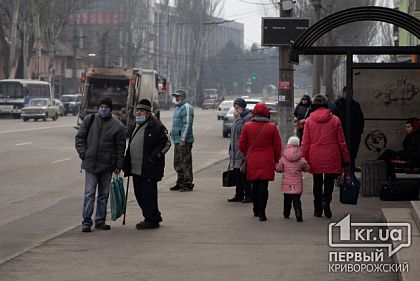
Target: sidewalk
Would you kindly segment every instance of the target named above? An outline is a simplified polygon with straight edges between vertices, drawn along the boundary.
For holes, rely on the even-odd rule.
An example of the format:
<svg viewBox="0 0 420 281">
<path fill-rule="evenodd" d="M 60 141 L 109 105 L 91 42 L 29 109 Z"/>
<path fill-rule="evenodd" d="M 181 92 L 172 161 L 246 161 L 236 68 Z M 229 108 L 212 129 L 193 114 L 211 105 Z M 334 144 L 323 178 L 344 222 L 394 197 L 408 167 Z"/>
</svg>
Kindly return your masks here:
<svg viewBox="0 0 420 281">
<path fill-rule="evenodd" d="M 131 201 L 128 207 L 126 225 L 121 225 L 122 219 L 111 223 L 112 231 L 95 231 L 91 233 L 81 233 L 78 227 L 0 266 L 0 280 L 5 281 L 29 280 L 34 281 L 81 280 L 157 280 L 191 281 L 200 280 L 288 280 L 398 280 L 395 273 L 328 273 L 328 252 L 332 249 L 328 247 L 327 235 L 329 222 L 337 222 L 348 214 L 352 214 L 352 221 L 365 222 L 381 222 L 381 208 L 407 207 L 410 202 L 384 202 L 376 198 L 361 197 L 357 206 L 342 205 L 338 201 L 338 188 L 335 189 L 332 207 L 333 217 L 330 221 L 324 217 L 318 218 L 313 216 L 312 176 L 306 174 L 303 198 L 303 223 L 297 223 L 293 214 L 289 220 L 282 218 L 283 197 L 279 189 L 279 179 L 270 183 L 267 213 L 268 222 L 261 222 L 252 215 L 252 204 L 229 203 L 225 200 L 234 194 L 234 188 L 221 188 L 221 173 L 228 164 L 225 160 L 195 174 L 195 188 L 193 192 L 169 192 L 170 184 L 159 184 L 159 203 L 163 219 L 160 230 L 135 230 L 135 224 L 141 220 L 140 211 L 135 201 Z"/>
</svg>

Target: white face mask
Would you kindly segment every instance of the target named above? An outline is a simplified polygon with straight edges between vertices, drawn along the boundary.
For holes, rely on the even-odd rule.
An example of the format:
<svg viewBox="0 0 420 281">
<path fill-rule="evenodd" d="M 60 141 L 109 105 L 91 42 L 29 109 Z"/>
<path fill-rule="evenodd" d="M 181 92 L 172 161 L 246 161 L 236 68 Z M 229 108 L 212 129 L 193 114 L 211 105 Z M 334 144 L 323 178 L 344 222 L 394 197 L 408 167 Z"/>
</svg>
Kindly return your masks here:
<svg viewBox="0 0 420 281">
<path fill-rule="evenodd" d="M 173 102 L 176 106 L 177 105 L 181 102 L 179 101 L 177 101 L 175 96 L 174 98 L 173 96 L 172 100 L 172 104 Z"/>
</svg>

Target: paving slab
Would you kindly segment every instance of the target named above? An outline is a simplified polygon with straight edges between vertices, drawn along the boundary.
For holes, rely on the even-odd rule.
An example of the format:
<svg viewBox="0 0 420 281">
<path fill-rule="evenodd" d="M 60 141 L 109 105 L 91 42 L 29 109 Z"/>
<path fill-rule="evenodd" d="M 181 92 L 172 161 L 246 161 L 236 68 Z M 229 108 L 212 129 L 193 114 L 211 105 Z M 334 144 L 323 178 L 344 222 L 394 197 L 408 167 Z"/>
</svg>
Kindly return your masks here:
<svg viewBox="0 0 420 281">
<path fill-rule="evenodd" d="M 409 202 L 384 202 L 376 198 L 360 197 L 358 206 L 343 205 L 338 202 L 339 189 L 335 188 L 332 206 L 333 215 L 331 219 L 313 217 L 312 175 L 305 174 L 305 189 L 302 197 L 304 223 L 297 223 L 293 216 L 289 219 L 282 218 L 283 196 L 280 191 L 280 177 L 270 184 L 269 190 L 270 194 L 267 210 L 268 221 L 262 223 L 252 215 L 252 204 L 236 203 L 229 203 L 225 200 L 234 195 L 234 188 L 221 188 L 221 173 L 227 165 L 226 160 L 195 173 L 195 188 L 193 192 L 169 192 L 170 184 L 160 184 L 159 189 L 159 203 L 163 218 L 161 229 L 140 231 L 135 229 L 135 225 L 141 219 L 138 205 L 133 201 L 128 205 L 126 225 L 121 225 L 121 220 L 111 223 L 112 231 L 94 231 L 90 233 L 81 233 L 79 226 L 5 263 L 0 266 L 0 281 L 14 281 L 29 280 L 33 281 L 82 280 L 178 280 L 182 281 L 229 280 L 369 280 L 393 281 L 398 279 L 395 273 L 344 273 L 328 272 L 328 253 L 332 250 L 328 245 L 328 223 L 337 222 L 349 214 L 354 222 L 382 222 L 382 207 L 405 208 L 409 206 Z"/>
</svg>

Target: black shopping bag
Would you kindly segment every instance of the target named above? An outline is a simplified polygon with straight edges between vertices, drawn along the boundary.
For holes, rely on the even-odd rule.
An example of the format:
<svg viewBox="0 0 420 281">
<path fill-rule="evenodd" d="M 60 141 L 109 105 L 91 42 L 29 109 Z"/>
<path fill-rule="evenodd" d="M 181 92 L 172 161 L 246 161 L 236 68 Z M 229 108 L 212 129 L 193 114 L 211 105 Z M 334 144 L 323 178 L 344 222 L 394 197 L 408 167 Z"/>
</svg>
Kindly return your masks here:
<svg viewBox="0 0 420 281">
<path fill-rule="evenodd" d="M 236 185 L 235 175 L 233 170 L 229 170 L 224 172 L 223 171 L 222 178 L 222 185 L 225 187 L 237 186 Z"/>
<path fill-rule="evenodd" d="M 350 175 L 351 173 L 346 170 L 345 170 L 343 178 L 338 182 L 338 184 L 340 188 L 340 201 L 342 204 L 346 204 L 357 205 L 360 188 L 360 182 L 356 179 Z"/>
</svg>

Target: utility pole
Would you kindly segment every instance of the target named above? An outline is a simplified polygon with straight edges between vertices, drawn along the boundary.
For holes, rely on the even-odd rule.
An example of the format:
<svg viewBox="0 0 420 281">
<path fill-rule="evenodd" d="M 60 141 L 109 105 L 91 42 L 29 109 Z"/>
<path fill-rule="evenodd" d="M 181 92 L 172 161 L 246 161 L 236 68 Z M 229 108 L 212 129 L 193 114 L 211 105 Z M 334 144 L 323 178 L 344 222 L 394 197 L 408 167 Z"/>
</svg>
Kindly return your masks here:
<svg viewBox="0 0 420 281">
<path fill-rule="evenodd" d="M 294 107 L 294 69 L 293 64 L 289 63 L 289 56 L 288 52 L 289 48 L 288 46 L 279 46 L 279 71 L 278 94 L 278 123 L 283 145 L 287 143 L 288 138 L 294 134 L 294 124 L 292 116 Z M 280 7 L 280 17 L 291 17 L 293 9 L 293 2 L 288 0 L 282 0 L 278 3 Z"/>
<path fill-rule="evenodd" d="M 312 93 L 313 95 L 320 94 L 320 75 L 321 67 L 320 69 L 321 56 L 319 55 L 313 55 L 313 74 Z M 320 15 L 321 5 L 320 0 L 312 0 L 314 8 L 315 13 L 315 17 L 314 21 L 315 23 L 319 21 L 320 19 Z"/>
</svg>

